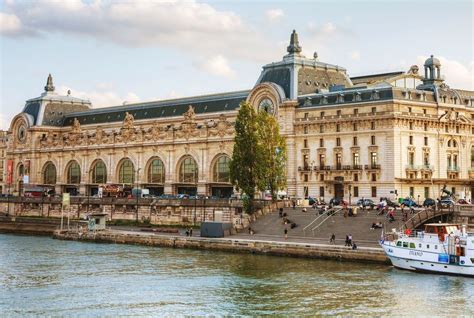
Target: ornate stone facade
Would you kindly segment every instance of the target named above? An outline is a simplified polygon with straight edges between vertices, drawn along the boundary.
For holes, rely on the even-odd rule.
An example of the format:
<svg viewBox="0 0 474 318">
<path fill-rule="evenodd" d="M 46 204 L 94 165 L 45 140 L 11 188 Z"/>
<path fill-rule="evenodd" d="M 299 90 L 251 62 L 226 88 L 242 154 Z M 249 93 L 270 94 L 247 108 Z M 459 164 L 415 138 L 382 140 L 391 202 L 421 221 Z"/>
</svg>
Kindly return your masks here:
<svg viewBox="0 0 474 318">
<path fill-rule="evenodd" d="M 27 101 L 24 110 L 14 118 L 10 126 L 5 160 L 14 163 L 12 188 L 17 193 L 23 189 L 23 176 L 28 174 L 28 183 L 53 188 L 57 192 L 96 193 L 99 186 L 114 185 L 149 188 L 156 194 L 195 193 L 228 197 L 233 190 L 229 182 L 228 161 L 232 154 L 235 121 L 239 103 L 246 100 L 256 108 L 271 112 L 279 121 L 281 133 L 286 137 L 288 154 L 287 173 L 288 195 L 299 197 L 343 197 L 347 199 L 412 196 L 421 200 L 427 197 L 438 198 L 444 185 L 462 198 L 472 198 L 474 179 L 474 92 L 452 89 L 443 83 L 440 63 L 432 57 L 425 64 L 425 76 L 420 76 L 417 65 L 407 71 L 350 78 L 342 67 L 321 62 L 317 59 L 302 56 L 297 34 L 293 33 L 286 57 L 279 62 L 266 65 L 256 85 L 251 90 L 97 109 L 90 108 L 90 102 L 54 93 L 52 78 L 48 78 L 47 89 L 41 97 Z"/>
</svg>

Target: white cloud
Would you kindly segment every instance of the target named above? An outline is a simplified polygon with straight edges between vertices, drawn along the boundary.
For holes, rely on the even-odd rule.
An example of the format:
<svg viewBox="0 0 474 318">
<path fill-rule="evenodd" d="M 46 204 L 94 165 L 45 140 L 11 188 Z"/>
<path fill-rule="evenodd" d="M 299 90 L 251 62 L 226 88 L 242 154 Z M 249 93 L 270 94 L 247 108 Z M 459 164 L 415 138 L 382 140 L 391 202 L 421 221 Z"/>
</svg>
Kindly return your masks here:
<svg viewBox="0 0 474 318">
<path fill-rule="evenodd" d="M 0 34 L 7 35 L 15 35 L 19 33 L 20 33 L 21 28 L 22 28 L 20 19 L 14 14 L 8 14 L 0 12 Z"/>
<path fill-rule="evenodd" d="M 140 102 L 140 98 L 134 92 L 129 92 L 124 95 L 120 95 L 114 91 L 108 90 L 103 90 L 99 89 L 88 92 L 76 90 L 71 88 L 67 86 L 61 86 L 56 90 L 59 95 L 66 95 L 69 89 L 71 92 L 71 96 L 83 99 L 87 99 L 91 101 L 93 107 L 96 108 L 121 105 L 125 103 L 129 104 L 132 103 Z"/>
<path fill-rule="evenodd" d="M 350 54 L 350 58 L 355 61 L 359 61 L 361 56 L 359 51 L 352 51 Z"/>
<path fill-rule="evenodd" d="M 283 10 L 279 9 L 270 9 L 265 12 L 265 16 L 268 21 L 273 22 L 277 22 L 284 18 L 284 14 Z"/>
<path fill-rule="evenodd" d="M 27 2 L 19 2 L 7 1 L 3 9 L 9 15 L 8 29 L 15 29 L 15 33 L 3 31 L 4 35 L 12 36 L 27 35 L 40 35 L 52 33 L 62 33 L 86 36 L 94 38 L 101 42 L 105 41 L 128 47 L 140 47 L 149 46 L 171 48 L 175 48 L 188 52 L 200 53 L 203 57 L 210 54 L 219 54 L 256 61 L 268 61 L 272 46 L 258 31 L 254 30 L 235 13 L 228 11 L 220 11 L 208 4 L 182 0 L 170 1 L 136 1 L 114 2 L 96 0 L 89 2 L 78 0 L 57 1 L 43 0 L 36 0 L 34 7 Z"/>
<path fill-rule="evenodd" d="M 474 61 L 464 64 L 458 61 L 436 56 L 439 60 L 441 64 L 441 75 L 444 76 L 446 84 L 453 88 L 461 89 L 474 90 L 474 79 L 472 74 L 474 73 Z M 418 56 L 417 59 L 421 75 L 424 75 L 424 67 L 423 67 L 425 60 L 429 57 L 425 56 Z"/>
<path fill-rule="evenodd" d="M 201 61 L 194 64 L 197 68 L 216 76 L 228 78 L 235 78 L 235 72 L 230 66 L 227 59 L 221 55 L 217 55 L 212 57 L 211 57 Z"/>
</svg>

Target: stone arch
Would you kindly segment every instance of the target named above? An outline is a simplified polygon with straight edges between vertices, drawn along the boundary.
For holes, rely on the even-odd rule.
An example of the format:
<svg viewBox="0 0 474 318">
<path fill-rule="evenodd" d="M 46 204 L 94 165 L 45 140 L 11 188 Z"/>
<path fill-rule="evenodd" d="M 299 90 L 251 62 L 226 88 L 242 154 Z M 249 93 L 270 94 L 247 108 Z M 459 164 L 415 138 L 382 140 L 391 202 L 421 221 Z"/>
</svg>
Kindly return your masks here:
<svg viewBox="0 0 474 318">
<path fill-rule="evenodd" d="M 148 160 L 145 167 L 146 175 L 146 182 L 149 183 L 163 184 L 165 183 L 166 175 L 166 168 L 165 163 L 161 158 L 160 156 L 153 156 L 148 159 Z"/>
<path fill-rule="evenodd" d="M 116 169 L 116 175 L 118 183 L 123 184 L 128 184 L 132 185 L 135 181 L 136 180 L 135 176 L 136 172 L 136 168 L 134 162 L 128 157 L 123 157 L 118 163 Z"/>
<path fill-rule="evenodd" d="M 100 158 L 94 160 L 90 166 L 88 176 L 89 174 L 89 182 L 92 184 L 103 184 L 107 183 L 107 179 L 108 175 L 107 170 L 107 166 L 104 160 Z"/>
<path fill-rule="evenodd" d="M 208 180 L 211 180 L 211 182 L 222 183 L 230 183 L 230 169 L 227 165 L 227 169 L 226 169 L 222 166 L 224 163 L 222 160 L 224 159 L 227 161 L 225 162 L 229 166 L 231 158 L 227 153 L 220 153 L 215 156 L 211 162 L 209 176 Z M 227 173 L 228 177 L 225 176 Z"/>
<path fill-rule="evenodd" d="M 66 184 L 80 184 L 81 180 L 81 167 L 79 163 L 75 160 L 70 160 L 67 164 L 65 168 Z"/>
<path fill-rule="evenodd" d="M 47 161 L 43 166 L 42 171 L 42 182 L 43 184 L 54 185 L 57 183 L 57 169 L 55 164 L 51 161 Z"/>
<path fill-rule="evenodd" d="M 268 99 L 273 103 L 274 107 L 274 115 L 276 116 L 278 113 L 278 107 L 286 98 L 284 91 L 280 86 L 274 83 L 266 82 L 255 86 L 247 98 L 246 101 L 258 110 L 258 106 L 263 100 Z"/>
<path fill-rule="evenodd" d="M 176 167 L 177 179 L 179 183 L 197 183 L 199 175 L 199 166 L 197 160 L 191 154 L 186 154 L 181 157 L 178 161 Z"/>
</svg>

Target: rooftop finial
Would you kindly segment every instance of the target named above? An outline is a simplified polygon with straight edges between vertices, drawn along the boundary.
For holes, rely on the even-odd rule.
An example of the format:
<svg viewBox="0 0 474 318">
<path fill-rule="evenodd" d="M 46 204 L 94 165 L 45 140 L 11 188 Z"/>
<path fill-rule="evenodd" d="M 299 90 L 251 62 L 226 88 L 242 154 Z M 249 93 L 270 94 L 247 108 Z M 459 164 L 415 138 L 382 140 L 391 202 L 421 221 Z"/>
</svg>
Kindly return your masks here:
<svg viewBox="0 0 474 318">
<path fill-rule="evenodd" d="M 299 46 L 298 35 L 294 29 L 293 31 L 290 38 L 290 44 L 287 48 L 287 52 L 291 54 L 299 54 L 302 50 L 301 46 Z"/>
<path fill-rule="evenodd" d="M 44 88 L 46 92 L 53 92 L 55 89 L 54 85 L 53 87 L 53 82 L 51 74 L 49 74 L 47 79 L 47 83 L 45 87 Z"/>
</svg>

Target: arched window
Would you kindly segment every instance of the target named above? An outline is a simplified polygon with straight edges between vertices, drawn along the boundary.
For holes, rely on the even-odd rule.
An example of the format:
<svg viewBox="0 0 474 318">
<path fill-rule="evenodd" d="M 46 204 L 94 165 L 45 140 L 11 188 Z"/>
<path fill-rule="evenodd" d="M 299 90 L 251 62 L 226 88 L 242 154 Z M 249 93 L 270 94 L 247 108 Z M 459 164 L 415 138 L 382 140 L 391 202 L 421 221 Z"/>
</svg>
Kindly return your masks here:
<svg viewBox="0 0 474 318">
<path fill-rule="evenodd" d="M 217 160 L 214 165 L 213 170 L 213 181 L 215 182 L 230 183 L 230 170 L 229 166 L 230 162 L 230 158 L 225 155 L 221 155 Z"/>
<path fill-rule="evenodd" d="M 18 167 L 18 174 L 19 176 L 23 176 L 25 171 L 23 163 L 22 165 L 21 163 Z"/>
<path fill-rule="evenodd" d="M 161 159 L 153 159 L 149 166 L 148 175 L 148 182 L 151 183 L 164 183 L 165 178 L 165 174 L 164 165 Z"/>
<path fill-rule="evenodd" d="M 70 184 L 79 184 L 81 179 L 81 173 L 79 164 L 75 161 L 74 161 L 70 163 L 67 170 L 67 183 Z"/>
<path fill-rule="evenodd" d="M 119 183 L 126 184 L 133 184 L 134 182 L 134 166 L 131 160 L 129 159 L 124 159 L 121 163 L 119 169 Z"/>
<path fill-rule="evenodd" d="M 96 162 L 91 170 L 91 183 L 98 184 L 105 184 L 107 181 L 107 172 L 106 167 L 103 161 L 101 160 L 96 161 Z"/>
<path fill-rule="evenodd" d="M 44 169 L 43 176 L 43 180 L 44 184 L 49 184 L 53 185 L 56 184 L 56 168 L 54 164 L 50 162 L 48 163 L 47 163 Z"/>
<path fill-rule="evenodd" d="M 196 183 L 198 179 L 198 169 L 197 165 L 195 161 L 192 157 L 186 157 L 181 163 L 179 171 L 179 182 L 188 183 Z"/>
</svg>

